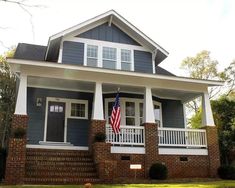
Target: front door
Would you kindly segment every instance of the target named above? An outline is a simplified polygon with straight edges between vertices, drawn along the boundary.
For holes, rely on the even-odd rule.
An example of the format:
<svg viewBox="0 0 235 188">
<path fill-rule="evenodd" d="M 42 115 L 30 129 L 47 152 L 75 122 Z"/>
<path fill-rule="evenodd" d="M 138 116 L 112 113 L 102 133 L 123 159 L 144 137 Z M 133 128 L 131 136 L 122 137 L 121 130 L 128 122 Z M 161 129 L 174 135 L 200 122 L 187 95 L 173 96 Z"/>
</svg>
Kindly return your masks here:
<svg viewBox="0 0 235 188">
<path fill-rule="evenodd" d="M 65 114 L 65 103 L 61 102 L 55 102 L 49 101 L 48 104 L 48 109 L 47 128 L 47 141 L 58 142 L 64 142 L 64 132 Z"/>
</svg>

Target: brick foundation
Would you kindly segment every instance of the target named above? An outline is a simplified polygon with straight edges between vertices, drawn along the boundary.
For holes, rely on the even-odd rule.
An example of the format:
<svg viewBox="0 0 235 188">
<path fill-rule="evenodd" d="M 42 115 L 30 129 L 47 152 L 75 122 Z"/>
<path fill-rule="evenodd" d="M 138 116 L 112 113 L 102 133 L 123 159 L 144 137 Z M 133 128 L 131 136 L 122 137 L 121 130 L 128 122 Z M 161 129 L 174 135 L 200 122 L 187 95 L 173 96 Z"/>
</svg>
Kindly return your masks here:
<svg viewBox="0 0 235 188">
<path fill-rule="evenodd" d="M 207 126 L 205 127 L 207 135 L 208 154 L 208 161 L 209 165 L 208 169 L 209 173 L 209 177 L 213 177 L 211 178 L 217 177 L 217 170 L 220 165 L 220 159 L 219 146 L 218 139 L 217 128 L 214 126 Z"/>
<path fill-rule="evenodd" d="M 23 184 L 24 182 L 25 172 L 26 152 L 26 145 L 27 141 L 26 140 L 26 136 L 23 138 L 12 138 L 12 136 L 9 140 L 8 149 L 8 154 L 6 164 L 5 184 Z M 12 131 L 15 129 L 20 127 L 25 129 L 26 130 L 28 122 L 28 116 L 26 115 L 14 115 L 12 121 L 12 125 L 11 129 Z"/>
</svg>

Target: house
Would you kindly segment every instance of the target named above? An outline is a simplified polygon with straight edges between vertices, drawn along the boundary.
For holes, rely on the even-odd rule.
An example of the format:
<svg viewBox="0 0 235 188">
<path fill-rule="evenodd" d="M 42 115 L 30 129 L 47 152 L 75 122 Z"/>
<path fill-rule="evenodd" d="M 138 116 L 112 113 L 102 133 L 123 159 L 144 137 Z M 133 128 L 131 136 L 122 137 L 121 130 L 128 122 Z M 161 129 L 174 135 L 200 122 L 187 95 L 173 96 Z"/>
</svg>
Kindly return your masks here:
<svg viewBox="0 0 235 188">
<path fill-rule="evenodd" d="M 8 60 L 12 70 L 18 75 L 18 91 L 15 112 L 12 124 L 13 132 L 18 126 L 26 130 L 27 136 L 21 139 L 10 138 L 6 172 L 6 182 L 10 184 L 23 183 L 35 183 L 52 184 L 94 182 L 109 182 L 121 177 L 130 178 L 134 177 L 134 172 L 130 168 L 130 164 L 138 164 L 142 166 L 137 172 L 137 178 L 148 178 L 148 170 L 154 162 L 162 162 L 167 166 L 170 178 L 205 177 L 216 177 L 217 168 L 220 165 L 217 134 L 212 114 L 207 88 L 224 84 L 217 81 L 193 79 L 184 77 L 179 77 L 158 66 L 168 55 L 167 51 L 147 36 L 115 11 L 111 10 L 56 34 L 50 37 L 47 46 L 43 46 L 20 43 L 16 50 L 14 58 Z M 189 101 L 202 96 L 203 123 L 201 129 L 188 129 L 186 125 L 184 104 Z M 110 117 L 118 87 L 120 89 L 121 129 L 119 134 L 114 134 L 110 126 Z M 94 142 L 95 135 L 101 132 L 106 134 L 106 142 Z"/>
</svg>

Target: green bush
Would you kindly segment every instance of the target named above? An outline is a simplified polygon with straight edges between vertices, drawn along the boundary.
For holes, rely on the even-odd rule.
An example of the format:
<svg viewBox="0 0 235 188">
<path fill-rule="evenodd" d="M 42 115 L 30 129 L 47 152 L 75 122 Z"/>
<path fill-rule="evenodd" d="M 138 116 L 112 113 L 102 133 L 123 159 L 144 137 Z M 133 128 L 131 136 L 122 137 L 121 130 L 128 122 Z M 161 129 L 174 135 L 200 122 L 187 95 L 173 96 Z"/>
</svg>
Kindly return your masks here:
<svg viewBox="0 0 235 188">
<path fill-rule="evenodd" d="M 97 142 L 105 142 L 106 138 L 106 137 L 105 133 L 100 132 L 96 134 L 95 137 L 94 141 Z"/>
<path fill-rule="evenodd" d="M 218 174 L 221 179 L 226 179 L 235 180 L 235 167 L 228 165 L 222 165 L 224 166 L 220 166 L 218 169 Z"/>
<path fill-rule="evenodd" d="M 13 137 L 16 138 L 23 138 L 26 134 L 26 130 L 24 128 L 18 127 L 19 128 L 15 128 L 13 131 Z"/>
<path fill-rule="evenodd" d="M 150 168 L 149 172 L 149 176 L 151 179 L 155 179 L 162 180 L 167 179 L 168 172 L 167 168 L 164 164 L 160 163 L 157 163 L 153 164 Z"/>
</svg>

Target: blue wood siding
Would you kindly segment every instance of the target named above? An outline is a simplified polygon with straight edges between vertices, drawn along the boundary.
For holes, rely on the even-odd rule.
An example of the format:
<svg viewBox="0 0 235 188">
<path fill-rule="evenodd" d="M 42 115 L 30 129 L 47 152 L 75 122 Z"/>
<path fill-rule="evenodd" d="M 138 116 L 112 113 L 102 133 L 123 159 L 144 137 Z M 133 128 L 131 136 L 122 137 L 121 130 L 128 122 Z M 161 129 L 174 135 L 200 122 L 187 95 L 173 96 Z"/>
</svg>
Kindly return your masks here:
<svg viewBox="0 0 235 188">
<path fill-rule="evenodd" d="M 84 61 L 84 43 L 74 42 L 68 41 L 64 41 L 63 44 L 63 50 L 62 59 L 62 63 L 66 64 L 83 65 Z"/>
<path fill-rule="evenodd" d="M 27 112 L 29 116 L 29 121 L 28 128 L 27 132 L 28 144 L 39 144 L 39 141 L 43 141 L 44 133 L 45 110 L 46 102 L 46 97 L 56 97 L 60 98 L 79 99 L 88 100 L 88 120 L 76 119 L 68 119 L 67 130 L 67 141 L 70 142 L 76 146 L 87 146 L 88 136 L 88 132 L 90 123 L 89 122 L 91 115 L 92 104 L 93 94 L 91 93 L 78 92 L 68 91 L 56 90 L 46 89 L 34 88 L 28 87 L 27 92 Z M 36 105 L 36 98 L 42 98 L 42 106 L 38 107 Z"/>
<path fill-rule="evenodd" d="M 152 54 L 149 52 L 134 50 L 134 71 L 137 72 L 149 73 L 153 73 L 152 60 Z"/>
<path fill-rule="evenodd" d="M 161 102 L 162 106 L 162 113 L 163 127 L 180 128 L 184 128 L 184 122 L 183 105 L 180 100 L 161 99 L 153 96 L 153 101 L 156 101 Z M 143 95 L 139 94 L 121 93 L 120 92 L 120 97 L 130 98 L 134 98 L 143 99 Z M 103 97 L 104 99 L 109 98 L 115 98 L 116 94 L 117 93 L 114 93 L 110 94 L 104 94 Z"/>
<path fill-rule="evenodd" d="M 162 104 L 162 108 L 163 124 L 164 127 L 179 128 L 184 128 L 184 121 L 183 104 L 178 100 L 174 100 L 164 99 L 161 100 Z"/>
<path fill-rule="evenodd" d="M 113 24 L 110 26 L 108 26 L 108 23 L 105 23 L 103 24 L 85 32 L 77 36 L 77 37 L 84 38 L 99 40 L 112 42 L 128 44 L 132 45 L 136 45 L 140 46 L 140 44 L 138 43 L 133 39 L 125 33 L 114 24 Z"/>
</svg>

